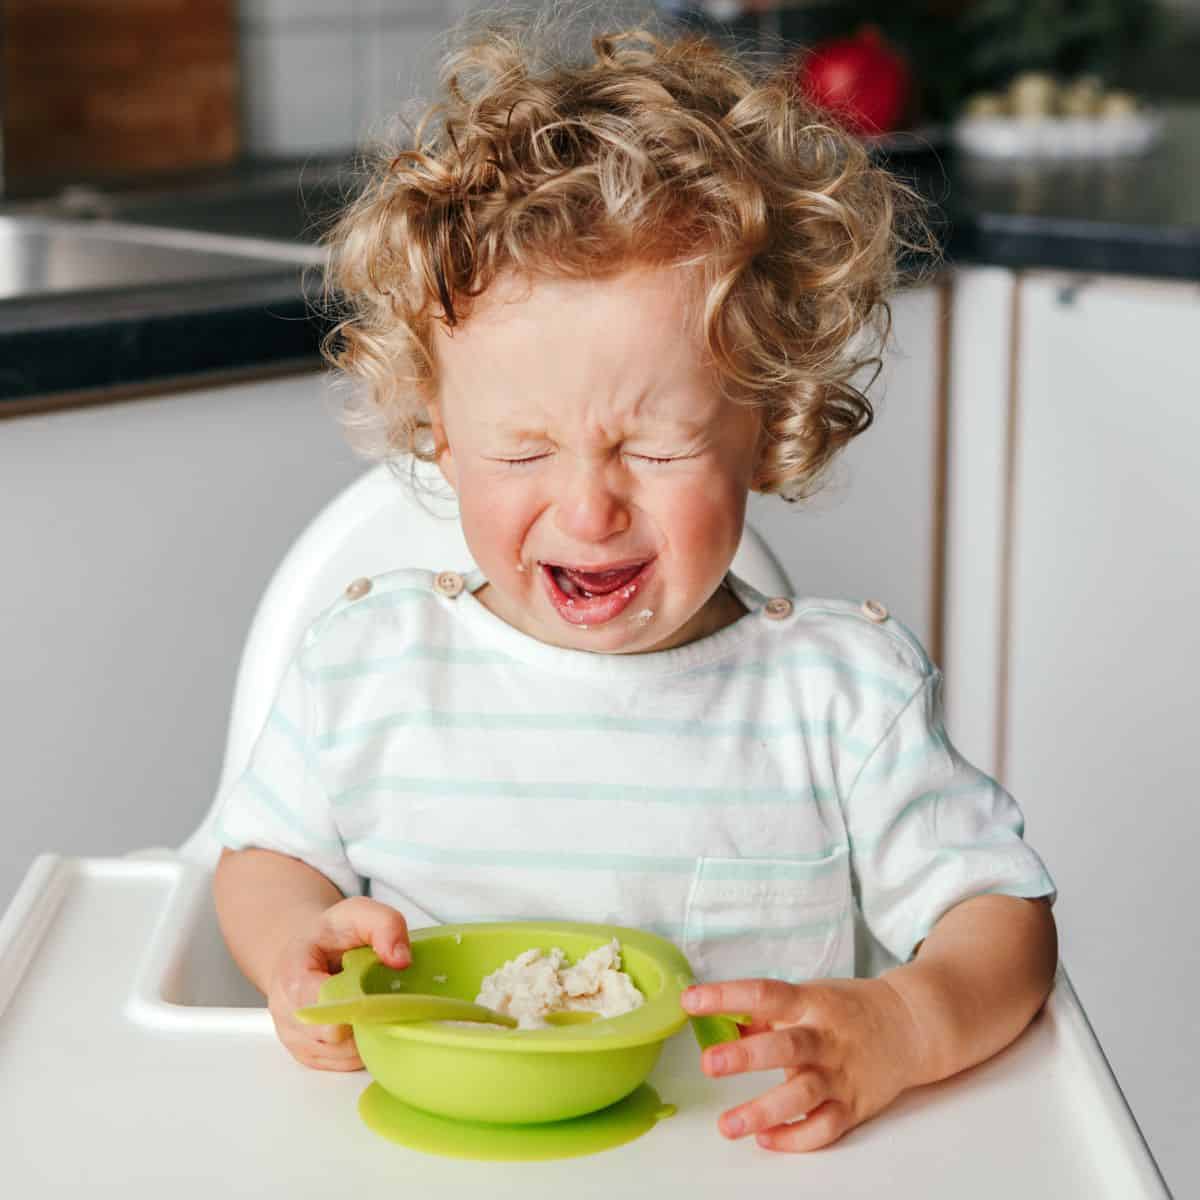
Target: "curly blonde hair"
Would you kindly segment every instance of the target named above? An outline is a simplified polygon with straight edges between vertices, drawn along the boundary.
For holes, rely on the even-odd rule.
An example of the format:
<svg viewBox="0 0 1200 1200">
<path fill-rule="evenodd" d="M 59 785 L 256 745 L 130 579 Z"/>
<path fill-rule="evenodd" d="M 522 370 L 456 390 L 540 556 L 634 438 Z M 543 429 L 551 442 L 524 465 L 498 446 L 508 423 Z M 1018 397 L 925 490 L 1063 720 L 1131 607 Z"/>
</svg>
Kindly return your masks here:
<svg viewBox="0 0 1200 1200">
<path fill-rule="evenodd" d="M 767 70 L 699 33 L 665 36 L 648 25 L 591 37 L 591 61 L 574 62 L 548 53 L 547 23 L 488 13 L 441 62 L 443 100 L 425 109 L 408 149 L 377 147 L 366 162 L 367 184 L 328 234 L 326 293 L 335 321 L 322 346 L 327 361 L 364 386 L 348 401 L 344 421 L 361 448 L 377 457 L 432 457 L 428 410 L 439 392 L 433 321 L 451 328 L 470 317 L 471 303 L 501 274 L 602 279 L 637 265 L 695 268 L 693 316 L 724 396 L 762 409 L 764 439 L 754 487 L 793 500 L 810 495 L 836 452 L 871 424 L 874 412 L 865 392 L 878 373 L 892 322 L 887 296 L 898 280 L 898 257 L 905 248 L 930 252 L 917 195 L 870 159 L 864 146 L 798 98 L 786 63 Z M 862 388 L 852 381 L 867 366 L 875 370 Z"/>
</svg>

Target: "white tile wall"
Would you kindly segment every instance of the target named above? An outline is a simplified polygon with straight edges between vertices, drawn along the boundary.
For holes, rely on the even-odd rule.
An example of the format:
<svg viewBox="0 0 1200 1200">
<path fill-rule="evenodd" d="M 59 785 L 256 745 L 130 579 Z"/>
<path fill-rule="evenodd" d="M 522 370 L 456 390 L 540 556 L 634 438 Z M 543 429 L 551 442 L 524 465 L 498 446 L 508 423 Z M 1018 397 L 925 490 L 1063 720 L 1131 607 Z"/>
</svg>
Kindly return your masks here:
<svg viewBox="0 0 1200 1200">
<path fill-rule="evenodd" d="M 418 18 L 425 18 L 439 24 L 449 24 L 456 16 L 461 4 L 460 0 L 358 0 L 364 15 L 378 18 L 385 22 Z"/>
<path fill-rule="evenodd" d="M 258 154 L 341 153 L 385 131 L 398 108 L 431 99 L 444 35 L 472 0 L 239 0 L 243 131 L 246 150 Z"/>
<path fill-rule="evenodd" d="M 241 34 L 243 138 L 248 151 L 255 153 L 335 152 L 353 146 L 356 137 L 355 34 L 353 29 L 298 27 L 279 29 L 247 29 Z"/>
<path fill-rule="evenodd" d="M 262 154 L 338 153 L 348 151 L 368 138 L 382 135 L 401 106 L 413 124 L 424 103 L 432 101 L 447 30 L 471 10 L 503 7 L 506 0 L 239 0 L 244 143 L 248 152 Z M 606 20 L 618 21 L 653 6 L 652 0 L 606 0 Z M 551 0 L 519 0 L 522 8 L 536 7 Z M 580 28 L 581 50 L 585 50 L 591 35 Z M 571 0 L 554 0 L 568 8 Z"/>
<path fill-rule="evenodd" d="M 358 10 L 368 4 L 370 0 L 238 0 L 239 20 L 243 26 L 280 28 L 305 23 L 314 23 L 332 26 L 341 25 L 350 26 Z"/>
<path fill-rule="evenodd" d="M 386 24 L 380 27 L 363 45 L 362 80 L 358 121 L 360 137 L 379 137 L 385 135 L 394 116 L 401 108 L 414 128 L 420 113 L 433 98 L 444 30 L 440 27 Z"/>
</svg>

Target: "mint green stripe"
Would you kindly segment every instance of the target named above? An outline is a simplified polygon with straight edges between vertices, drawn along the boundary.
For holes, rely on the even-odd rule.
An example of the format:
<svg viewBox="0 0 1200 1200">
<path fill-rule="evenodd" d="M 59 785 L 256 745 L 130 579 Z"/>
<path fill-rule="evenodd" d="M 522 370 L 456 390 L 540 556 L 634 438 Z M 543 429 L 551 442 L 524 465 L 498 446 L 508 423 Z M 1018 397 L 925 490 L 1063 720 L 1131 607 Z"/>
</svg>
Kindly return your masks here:
<svg viewBox="0 0 1200 1200">
<path fill-rule="evenodd" d="M 925 792 L 908 801 L 883 828 L 871 833 L 851 833 L 851 843 L 857 852 L 874 849 L 880 841 L 889 836 L 895 827 L 913 816 L 918 809 L 942 800 L 954 800 L 969 796 L 983 797 L 996 795 L 1000 789 L 998 784 L 985 778 L 949 788 Z"/>
<path fill-rule="evenodd" d="M 1024 849 L 1030 849 L 1017 832 L 1007 826 L 972 841 L 955 843 L 942 843 L 937 846 L 934 852 L 936 858 L 962 862 L 962 855 L 983 850 L 992 850 L 1020 847 Z"/>
<path fill-rule="evenodd" d="M 422 710 L 397 714 L 325 734 L 318 739 L 320 748 L 348 745 L 370 740 L 398 728 L 419 727 L 474 729 L 497 731 L 519 730 L 549 732 L 571 731 L 605 733 L 632 733 L 656 736 L 675 736 L 692 738 L 737 737 L 759 740 L 801 735 L 831 737 L 853 753 L 867 755 L 873 747 L 856 739 L 839 735 L 830 722 L 798 720 L 774 723 L 747 721 L 709 722 L 683 719 L 629 718 L 581 714 L 520 714 Z"/>
<path fill-rule="evenodd" d="M 273 708 L 268 719 L 268 725 L 276 729 L 283 734 L 301 756 L 307 758 L 307 744 L 303 733 L 294 723 L 276 708 Z"/>
<path fill-rule="evenodd" d="M 874 781 L 888 777 L 900 769 L 924 762 L 938 754 L 948 752 L 948 747 L 944 738 L 935 731 L 931 731 L 929 737 L 921 743 L 894 755 L 885 755 L 867 764 L 860 773 L 854 787 L 863 780 Z"/>
<path fill-rule="evenodd" d="M 841 845 L 828 848 L 819 855 L 783 859 L 759 860 L 751 858 L 735 859 L 704 859 L 700 869 L 702 881 L 780 880 L 797 882 L 825 875 L 844 866 L 846 846 Z"/>
<path fill-rule="evenodd" d="M 278 794 L 249 770 L 243 775 L 243 781 L 250 792 L 254 794 L 263 806 L 291 829 L 302 836 L 307 843 L 331 850 L 342 851 L 342 844 L 338 841 L 320 837 L 309 830 L 296 812 L 281 799 Z"/>
<path fill-rule="evenodd" d="M 493 665 L 521 667 L 520 661 L 497 651 L 470 650 L 414 644 L 398 654 L 364 659 L 312 669 L 302 669 L 303 678 L 313 682 L 337 681 L 370 675 L 390 673 L 414 661 L 429 661 L 460 666 L 476 666 Z"/>
<path fill-rule="evenodd" d="M 389 672 L 415 660 L 423 660 L 462 666 L 507 666 L 522 670 L 527 669 L 527 663 L 498 651 L 476 651 L 415 644 L 396 655 L 365 659 L 303 671 L 305 678 L 314 681 L 338 680 Z M 721 663 L 684 672 L 682 677 L 691 678 L 712 675 L 748 675 L 764 677 L 777 674 L 788 668 L 831 670 L 842 672 L 870 688 L 897 699 L 907 700 L 911 689 L 877 672 L 861 668 L 834 656 L 803 652 L 793 652 L 774 660 L 743 663 Z"/>
<path fill-rule="evenodd" d="M 727 942 L 747 938 L 770 940 L 781 940 L 797 936 L 807 938 L 824 936 L 841 924 L 845 914 L 844 908 L 831 918 L 804 922 L 798 922 L 776 927 L 718 925 L 708 926 L 701 920 L 694 920 L 689 927 L 687 936 L 713 942 Z"/>
<path fill-rule="evenodd" d="M 355 840 L 356 849 L 374 851 L 410 861 L 439 865 L 552 870 L 590 870 L 621 871 L 648 874 L 691 875 L 697 870 L 697 858 L 692 856 L 648 856 L 629 854 L 568 852 L 502 851 L 438 847 L 378 838 Z M 823 854 L 818 857 L 788 861 L 747 859 L 716 862 L 711 860 L 704 865 L 705 880 L 800 880 L 822 874 L 845 861 Z"/>
<path fill-rule="evenodd" d="M 676 874 L 691 873 L 695 867 L 695 858 L 645 856 L 622 854 L 560 853 L 542 853 L 531 851 L 504 851 L 453 849 L 393 841 L 389 839 L 369 838 L 354 841 L 358 849 L 375 851 L 410 861 L 444 865 L 569 870 L 624 870 L 648 873 Z"/>
<path fill-rule="evenodd" d="M 753 925 L 727 925 L 701 929 L 694 924 L 690 927 L 682 922 L 640 922 L 638 928 L 666 937 L 681 945 L 688 935 L 712 941 L 733 941 L 744 938 L 759 938 L 767 940 L 782 940 L 796 935 L 817 936 L 828 934 L 831 928 L 836 928 L 844 918 L 844 912 L 833 918 L 823 921 L 772 927 Z M 446 920 L 444 924 L 499 923 L 533 921 L 539 919 L 525 914 L 485 914 L 456 916 Z M 571 920 L 570 916 L 544 917 L 540 919 Z"/>
<path fill-rule="evenodd" d="M 861 668 L 835 656 L 796 651 L 771 660 L 744 663 L 718 664 L 694 669 L 683 674 L 688 678 L 710 675 L 732 676 L 745 674 L 764 677 L 777 674 L 787 668 L 832 670 L 844 673 L 870 688 L 905 702 L 911 694 L 911 683 L 900 684 L 882 674 Z"/>
<path fill-rule="evenodd" d="M 725 804 L 754 805 L 792 805 L 809 802 L 823 803 L 833 801 L 837 795 L 832 789 L 814 788 L 659 787 L 629 784 L 600 784 L 572 781 L 537 783 L 480 779 L 381 776 L 346 789 L 330 798 L 333 805 L 343 805 L 374 794 L 412 794 L 453 797 L 488 797 L 524 800 L 557 800 L 607 804 L 617 801 L 695 805 Z"/>
</svg>

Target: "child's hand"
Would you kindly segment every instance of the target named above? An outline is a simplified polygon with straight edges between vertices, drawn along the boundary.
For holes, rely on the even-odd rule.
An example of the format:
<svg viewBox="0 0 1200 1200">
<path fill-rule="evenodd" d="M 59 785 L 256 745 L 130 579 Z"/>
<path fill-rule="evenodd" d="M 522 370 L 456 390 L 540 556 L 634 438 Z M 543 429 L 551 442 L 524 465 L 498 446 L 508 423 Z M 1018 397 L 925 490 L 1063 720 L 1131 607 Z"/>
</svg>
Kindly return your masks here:
<svg viewBox="0 0 1200 1200">
<path fill-rule="evenodd" d="M 294 1016 L 295 1010 L 318 1002 L 321 984 L 340 968 L 343 951 L 365 945 L 372 946 L 382 961 L 394 968 L 406 968 L 412 961 L 405 919 L 397 910 L 363 896 L 342 900 L 320 913 L 311 926 L 286 945 L 276 963 L 267 993 L 268 1006 L 281 1042 L 301 1064 L 320 1069 L 349 1071 L 363 1068 L 349 1025 L 317 1026 L 303 1024 Z"/>
<path fill-rule="evenodd" d="M 827 1145 L 886 1107 L 898 1094 L 917 1080 L 917 1028 L 904 1002 L 891 985 L 880 979 L 830 979 L 799 985 L 760 978 L 694 986 L 683 992 L 682 1005 L 689 1014 L 742 1013 L 751 1015 L 740 1041 L 713 1046 L 702 1052 L 702 1069 L 711 1077 L 782 1067 L 787 1079 L 751 1101 L 721 1114 L 719 1129 L 729 1139 L 757 1133 L 757 1144 L 772 1150 L 807 1151 Z"/>
</svg>

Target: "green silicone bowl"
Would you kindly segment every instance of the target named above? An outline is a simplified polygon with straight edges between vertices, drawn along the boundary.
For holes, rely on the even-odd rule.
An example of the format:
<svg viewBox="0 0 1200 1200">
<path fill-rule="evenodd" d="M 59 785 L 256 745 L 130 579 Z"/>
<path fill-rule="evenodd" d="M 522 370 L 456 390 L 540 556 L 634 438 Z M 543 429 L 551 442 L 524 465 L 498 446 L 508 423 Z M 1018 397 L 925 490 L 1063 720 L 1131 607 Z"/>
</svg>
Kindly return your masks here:
<svg viewBox="0 0 1200 1200">
<path fill-rule="evenodd" d="M 352 1025 L 360 1057 L 373 1078 L 390 1094 L 405 1104 L 448 1118 L 475 1122 L 526 1124 L 564 1120 L 607 1107 L 629 1094 L 649 1076 L 665 1041 L 689 1021 L 680 1004 L 681 991 L 696 980 L 683 953 L 667 939 L 635 929 L 612 926 L 548 921 L 446 925 L 419 930 L 411 934 L 412 965 L 403 971 L 387 967 L 368 946 L 345 952 L 342 970 L 321 988 L 320 1002 L 352 1000 L 364 994 L 433 993 L 474 1001 L 483 977 L 527 949 L 561 947 L 571 963 L 615 937 L 620 943 L 622 966 L 647 999 L 640 1008 L 621 1016 L 573 1026 L 535 1030 L 509 1030 L 486 1025 L 460 1026 L 438 1021 Z M 719 1016 L 694 1025 L 701 1045 L 738 1037 L 735 1023 Z"/>
</svg>

